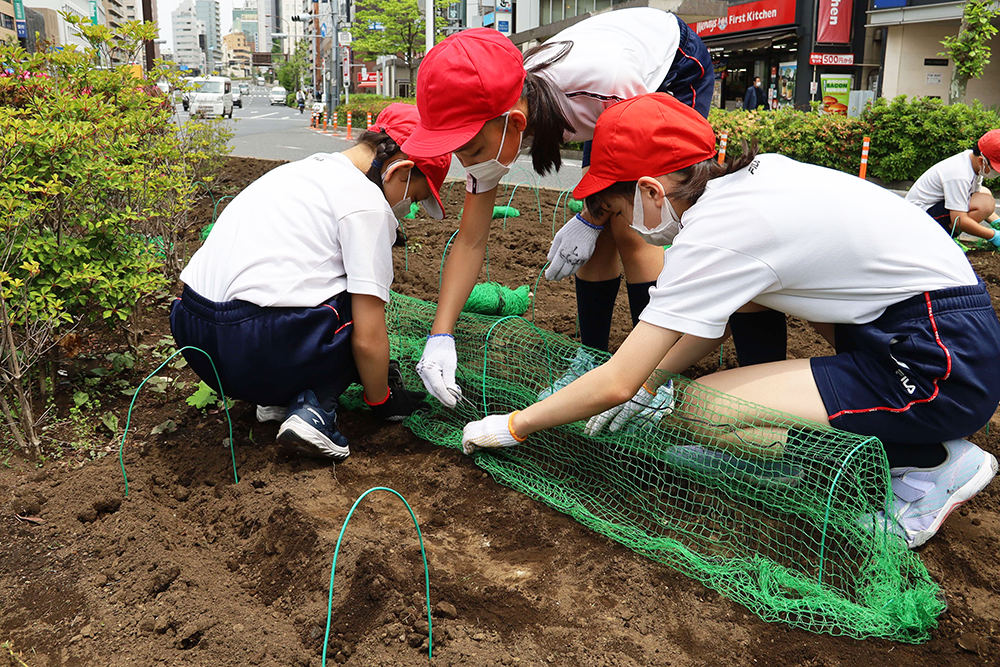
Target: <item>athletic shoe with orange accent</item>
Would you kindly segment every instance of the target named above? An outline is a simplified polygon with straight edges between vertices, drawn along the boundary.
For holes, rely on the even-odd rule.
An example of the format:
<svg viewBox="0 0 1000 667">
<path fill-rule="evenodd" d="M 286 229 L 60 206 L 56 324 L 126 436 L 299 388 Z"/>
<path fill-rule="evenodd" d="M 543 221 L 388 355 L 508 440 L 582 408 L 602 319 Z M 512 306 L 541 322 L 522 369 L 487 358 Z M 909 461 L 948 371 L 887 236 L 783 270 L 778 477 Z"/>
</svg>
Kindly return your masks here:
<svg viewBox="0 0 1000 667">
<path fill-rule="evenodd" d="M 895 497 L 891 514 L 887 521 L 883 511 L 875 516 L 875 527 L 882 527 L 905 540 L 909 549 L 919 547 L 935 534 L 951 512 L 982 490 L 993 478 L 998 470 L 997 458 L 964 439 L 957 439 L 942 443 L 947 452 L 946 461 L 933 468 L 902 467 L 890 469 L 892 487 Z"/>
</svg>

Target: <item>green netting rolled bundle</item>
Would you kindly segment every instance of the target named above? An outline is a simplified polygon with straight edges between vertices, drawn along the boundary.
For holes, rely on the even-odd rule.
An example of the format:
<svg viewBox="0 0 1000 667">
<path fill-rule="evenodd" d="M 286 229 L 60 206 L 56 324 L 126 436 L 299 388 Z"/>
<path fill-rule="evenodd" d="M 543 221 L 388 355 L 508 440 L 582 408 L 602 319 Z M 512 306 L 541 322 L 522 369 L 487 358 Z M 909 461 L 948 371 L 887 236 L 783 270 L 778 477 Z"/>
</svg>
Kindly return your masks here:
<svg viewBox="0 0 1000 667">
<path fill-rule="evenodd" d="M 578 213 L 582 212 L 583 208 L 583 202 L 574 198 L 570 197 L 567 202 L 567 206 L 570 211 L 574 213 Z"/>
<path fill-rule="evenodd" d="M 200 234 L 200 240 L 205 241 L 209 236 L 213 228 L 215 223 L 214 222 L 205 226 L 202 230 Z"/>
<path fill-rule="evenodd" d="M 463 312 L 486 315 L 501 316 L 523 315 L 529 307 L 531 295 L 529 287 L 525 285 L 513 290 L 494 282 L 488 282 L 475 285 L 466 303 L 463 307 Z"/>
<path fill-rule="evenodd" d="M 674 376 L 675 408 L 662 418 L 611 434 L 587 437 L 580 422 L 534 434 L 521 446 L 477 452 L 475 461 L 498 481 L 566 513 L 596 531 L 656 561 L 667 564 L 740 603 L 767 621 L 782 621 L 806 630 L 858 638 L 879 637 L 908 642 L 925 641 L 944 607 L 937 586 L 917 556 L 888 531 L 878 527 L 891 498 L 885 451 L 877 439 L 830 429 L 727 396 L 679 376 Z M 457 377 L 465 399 L 451 410 L 436 403 L 404 422 L 419 436 L 438 445 L 460 448 L 462 428 L 470 421 L 524 407 L 609 358 L 607 353 L 585 348 L 567 337 L 540 329 L 522 318 L 463 314 L 454 330 L 459 363 Z M 435 314 L 434 304 L 394 294 L 387 312 L 392 356 L 400 361 L 406 383 L 417 388 L 421 383 L 414 370 Z"/>
<path fill-rule="evenodd" d="M 492 219 L 502 219 L 519 217 L 520 213 L 519 209 L 509 206 L 494 206 L 492 215 Z M 464 213 L 464 206 L 459 212 L 459 219 L 461 220 Z"/>
</svg>

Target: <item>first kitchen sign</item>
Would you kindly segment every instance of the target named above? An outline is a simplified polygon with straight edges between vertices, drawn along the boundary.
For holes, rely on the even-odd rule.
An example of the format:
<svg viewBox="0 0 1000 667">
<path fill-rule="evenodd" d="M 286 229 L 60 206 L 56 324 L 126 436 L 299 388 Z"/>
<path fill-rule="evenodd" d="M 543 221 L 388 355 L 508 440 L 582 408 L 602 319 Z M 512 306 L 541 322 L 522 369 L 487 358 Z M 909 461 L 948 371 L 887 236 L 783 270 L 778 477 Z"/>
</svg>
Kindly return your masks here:
<svg viewBox="0 0 1000 667">
<path fill-rule="evenodd" d="M 729 7 L 726 16 L 689 24 L 698 36 L 703 38 L 795 23 L 796 0 L 760 0 L 758 1 Z M 840 0 L 824 0 L 828 2 Z M 846 3 L 851 0 L 841 0 Z"/>
</svg>

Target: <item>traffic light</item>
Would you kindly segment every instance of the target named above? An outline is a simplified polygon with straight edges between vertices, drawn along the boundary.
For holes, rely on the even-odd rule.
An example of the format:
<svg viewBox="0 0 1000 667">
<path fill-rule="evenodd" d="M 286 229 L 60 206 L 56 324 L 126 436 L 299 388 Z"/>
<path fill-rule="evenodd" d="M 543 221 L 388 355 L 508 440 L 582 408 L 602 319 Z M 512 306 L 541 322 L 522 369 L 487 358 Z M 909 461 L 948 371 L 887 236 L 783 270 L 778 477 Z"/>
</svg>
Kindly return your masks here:
<svg viewBox="0 0 1000 667">
<path fill-rule="evenodd" d="M 296 22 L 307 22 L 313 18 L 310 14 L 306 14 L 291 15 L 291 21 Z"/>
</svg>

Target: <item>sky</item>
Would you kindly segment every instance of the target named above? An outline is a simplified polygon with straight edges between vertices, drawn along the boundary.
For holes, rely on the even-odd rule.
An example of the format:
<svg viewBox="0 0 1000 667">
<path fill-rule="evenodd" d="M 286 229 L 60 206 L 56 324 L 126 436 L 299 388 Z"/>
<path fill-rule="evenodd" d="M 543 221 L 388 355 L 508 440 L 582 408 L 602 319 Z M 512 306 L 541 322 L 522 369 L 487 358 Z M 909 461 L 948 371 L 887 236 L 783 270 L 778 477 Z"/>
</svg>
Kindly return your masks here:
<svg viewBox="0 0 1000 667">
<path fill-rule="evenodd" d="M 182 0 L 157 0 L 157 10 L 159 33 L 159 38 L 168 41 L 160 47 L 164 50 L 173 51 L 171 16 L 172 12 L 181 4 Z M 225 35 L 230 32 L 232 24 L 232 11 L 234 4 L 234 0 L 218 0 L 220 12 L 220 35 Z M 236 4 L 243 6 L 241 0 L 235 0 Z"/>
</svg>

